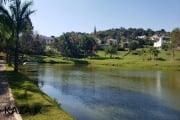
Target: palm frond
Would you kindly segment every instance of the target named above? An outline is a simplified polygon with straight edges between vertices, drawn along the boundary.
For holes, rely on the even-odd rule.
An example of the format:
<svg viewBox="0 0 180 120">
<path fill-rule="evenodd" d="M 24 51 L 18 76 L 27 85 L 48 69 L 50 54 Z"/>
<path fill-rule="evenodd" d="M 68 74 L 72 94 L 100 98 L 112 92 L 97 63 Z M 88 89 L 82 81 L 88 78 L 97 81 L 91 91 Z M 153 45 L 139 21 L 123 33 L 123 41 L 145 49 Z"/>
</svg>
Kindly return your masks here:
<svg viewBox="0 0 180 120">
<path fill-rule="evenodd" d="M 24 15 L 24 18 L 27 18 L 32 14 L 36 12 L 35 10 L 31 10 L 27 11 Z"/>
<path fill-rule="evenodd" d="M 6 2 L 10 1 L 8 0 L 0 0 L 0 5 L 4 4 L 2 3 L 6 4 Z"/>
<path fill-rule="evenodd" d="M 2 23 L 4 23 L 4 24 L 8 22 L 8 24 L 12 24 L 13 22 L 12 18 L 9 12 L 8 13 L 8 9 L 7 11 L 3 6 L 0 6 L 0 15 L 1 17 L 0 18 Z"/>
<path fill-rule="evenodd" d="M 23 18 L 24 15 L 27 15 L 27 12 L 32 14 L 34 12 L 30 12 L 29 8 L 33 5 L 33 2 L 31 1 L 29 2 L 24 2 L 22 6 L 21 11 L 20 18 Z M 29 13 L 29 15 L 30 15 L 30 14 Z"/>
<path fill-rule="evenodd" d="M 5 15 L 10 16 L 10 14 L 6 8 L 4 6 L 0 5 L 0 14 L 4 14 Z"/>
<path fill-rule="evenodd" d="M 17 16 L 17 11 L 15 6 L 14 5 L 10 5 L 9 7 L 12 15 L 13 15 L 15 20 L 16 17 L 14 16 Z"/>
</svg>

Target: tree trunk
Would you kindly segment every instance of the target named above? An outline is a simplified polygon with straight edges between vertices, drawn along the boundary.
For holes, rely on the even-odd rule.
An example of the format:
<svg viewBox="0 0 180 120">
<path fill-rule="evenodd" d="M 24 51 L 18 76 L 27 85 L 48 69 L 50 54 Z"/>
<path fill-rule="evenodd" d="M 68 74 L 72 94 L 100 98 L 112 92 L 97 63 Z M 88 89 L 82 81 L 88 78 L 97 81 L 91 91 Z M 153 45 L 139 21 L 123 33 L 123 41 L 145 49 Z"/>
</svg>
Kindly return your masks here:
<svg viewBox="0 0 180 120">
<path fill-rule="evenodd" d="M 16 35 L 16 40 L 15 53 L 14 66 L 14 72 L 18 72 L 18 68 L 19 60 L 18 62 L 19 56 L 19 49 L 18 51 L 19 46 L 18 42 L 19 38 L 19 33 L 17 28 Z"/>
<path fill-rule="evenodd" d="M 9 50 L 8 43 L 6 43 L 6 63 L 10 62 L 9 61 L 9 58 L 8 60 L 9 56 Z"/>
<path fill-rule="evenodd" d="M 110 59 L 112 59 L 112 54 L 110 54 Z"/>
<path fill-rule="evenodd" d="M 171 48 L 172 56 L 172 60 L 174 60 L 175 54 L 175 46 L 172 42 L 171 44 Z"/>
<path fill-rule="evenodd" d="M 150 56 L 149 60 L 152 60 L 152 55 L 150 51 Z"/>
<path fill-rule="evenodd" d="M 12 66 L 11 59 L 11 50 L 9 49 L 8 62 L 8 66 Z"/>
<path fill-rule="evenodd" d="M 6 55 L 6 62 L 8 65 L 9 67 L 9 58 L 10 54 L 9 56 L 10 52 L 9 54 L 9 48 L 7 48 Z"/>
<path fill-rule="evenodd" d="M 172 48 L 172 55 L 174 61 L 175 51 L 174 53 L 174 48 Z"/>
</svg>

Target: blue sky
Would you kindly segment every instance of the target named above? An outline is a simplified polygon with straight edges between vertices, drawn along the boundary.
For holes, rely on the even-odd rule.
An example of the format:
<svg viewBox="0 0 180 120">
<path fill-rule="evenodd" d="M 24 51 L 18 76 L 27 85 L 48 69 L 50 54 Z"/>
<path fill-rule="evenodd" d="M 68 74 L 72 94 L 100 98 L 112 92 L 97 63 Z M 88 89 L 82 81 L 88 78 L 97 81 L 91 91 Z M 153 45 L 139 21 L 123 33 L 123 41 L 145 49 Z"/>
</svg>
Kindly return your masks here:
<svg viewBox="0 0 180 120">
<path fill-rule="evenodd" d="M 176 27 L 180 27 L 180 0 L 51 0 L 53 1 L 47 0 L 34 0 L 33 9 L 37 10 L 36 13 L 31 16 L 34 28 L 40 34 L 49 36 L 53 35 L 58 36 L 65 32 L 69 32 L 73 31 L 78 32 L 89 32 L 87 33 L 93 32 L 95 25 L 98 31 L 101 30 L 105 30 L 107 29 L 124 27 L 127 28 L 131 27 L 136 28 L 143 28 L 145 29 L 150 28 L 154 30 L 158 30 L 163 29 L 170 31 Z"/>
</svg>

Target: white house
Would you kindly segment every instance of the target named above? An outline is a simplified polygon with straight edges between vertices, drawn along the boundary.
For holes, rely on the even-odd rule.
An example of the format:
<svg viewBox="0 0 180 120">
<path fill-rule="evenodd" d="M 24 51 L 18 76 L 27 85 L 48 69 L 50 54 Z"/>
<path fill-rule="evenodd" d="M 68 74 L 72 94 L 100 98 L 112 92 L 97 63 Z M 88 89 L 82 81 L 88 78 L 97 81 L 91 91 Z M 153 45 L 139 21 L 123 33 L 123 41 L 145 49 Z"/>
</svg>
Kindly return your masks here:
<svg viewBox="0 0 180 120">
<path fill-rule="evenodd" d="M 153 46 L 157 48 L 161 49 L 163 43 L 167 42 L 169 39 L 169 37 L 165 36 L 161 36 L 163 37 L 159 37 L 158 41 L 157 39 L 156 42 L 155 41 Z"/>
<path fill-rule="evenodd" d="M 161 38 L 157 35 L 153 35 L 150 39 L 153 41 L 156 41 L 160 39 Z"/>
<path fill-rule="evenodd" d="M 102 44 L 102 40 L 98 39 L 100 38 L 95 38 L 95 40 L 98 45 Z"/>
<path fill-rule="evenodd" d="M 163 43 L 163 39 L 161 37 L 158 41 L 154 42 L 154 45 L 153 46 L 157 48 L 161 48 L 161 47 Z"/>
<path fill-rule="evenodd" d="M 147 36 L 145 35 L 141 36 L 137 36 L 138 39 L 147 39 Z"/>
<path fill-rule="evenodd" d="M 39 40 L 41 42 L 45 42 L 46 44 L 50 44 L 54 42 L 54 37 L 52 36 L 50 37 L 42 35 L 36 35 L 37 40 Z"/>
</svg>

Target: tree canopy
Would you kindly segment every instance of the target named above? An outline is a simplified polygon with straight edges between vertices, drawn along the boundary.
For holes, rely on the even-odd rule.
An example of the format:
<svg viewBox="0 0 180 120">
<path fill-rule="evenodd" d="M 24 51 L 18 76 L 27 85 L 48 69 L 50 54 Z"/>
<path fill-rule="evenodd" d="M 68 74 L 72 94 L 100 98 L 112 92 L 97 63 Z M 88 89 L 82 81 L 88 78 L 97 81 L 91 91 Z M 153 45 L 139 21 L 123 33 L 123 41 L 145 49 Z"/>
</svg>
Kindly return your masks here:
<svg viewBox="0 0 180 120">
<path fill-rule="evenodd" d="M 179 28 L 175 28 L 171 33 L 170 35 L 171 39 L 171 45 L 173 58 L 174 60 L 175 53 L 175 49 L 179 47 L 180 47 L 180 29 Z"/>
<path fill-rule="evenodd" d="M 171 32 L 171 36 L 170 34 L 171 38 L 172 46 L 173 48 L 178 47 L 180 47 L 180 28 L 176 28 Z"/>
<path fill-rule="evenodd" d="M 79 58 L 84 57 L 91 56 L 96 49 L 96 43 L 94 37 L 91 36 L 87 34 L 83 33 L 76 33 L 73 32 L 69 33 L 65 33 L 59 37 L 55 39 L 54 47 L 57 48 L 64 57 L 70 57 Z"/>
</svg>

